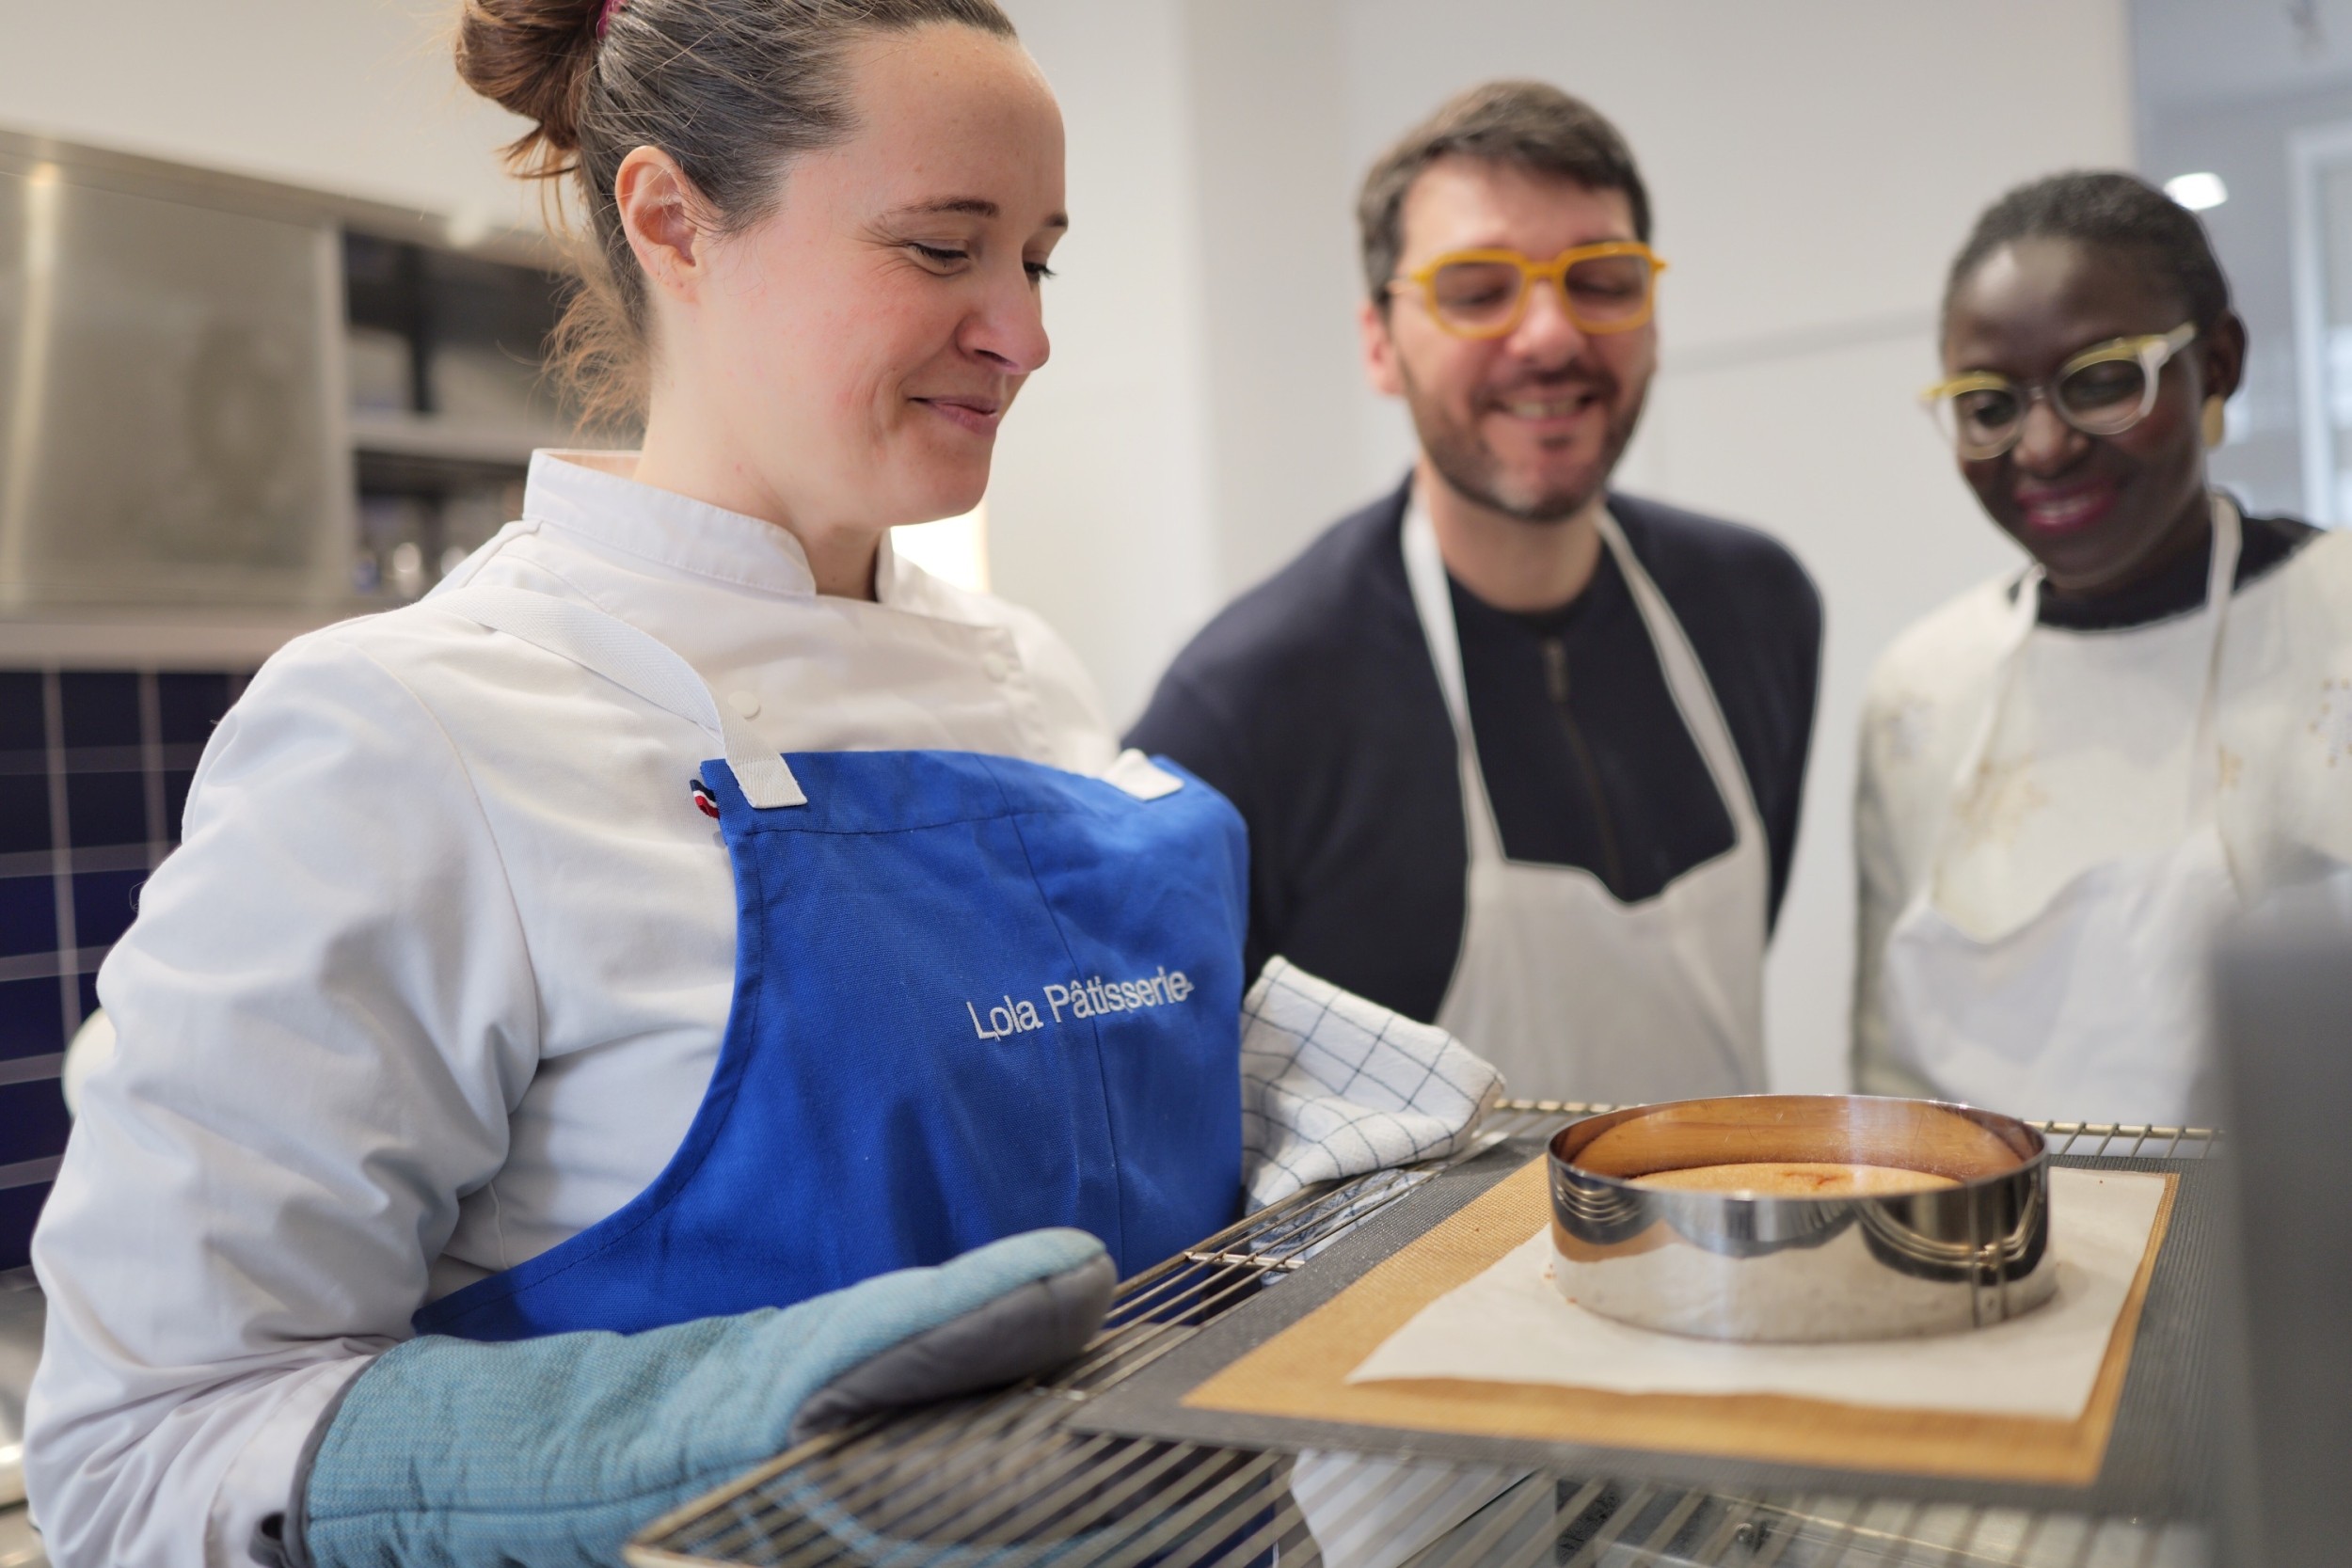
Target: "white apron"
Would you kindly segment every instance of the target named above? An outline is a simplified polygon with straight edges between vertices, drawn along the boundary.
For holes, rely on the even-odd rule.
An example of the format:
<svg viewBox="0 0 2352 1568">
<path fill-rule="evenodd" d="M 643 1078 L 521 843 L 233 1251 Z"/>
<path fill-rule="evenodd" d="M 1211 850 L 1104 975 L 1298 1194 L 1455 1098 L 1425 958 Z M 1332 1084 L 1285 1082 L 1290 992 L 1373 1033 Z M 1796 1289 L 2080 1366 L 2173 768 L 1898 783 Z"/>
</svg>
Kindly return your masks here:
<svg viewBox="0 0 2352 1568">
<path fill-rule="evenodd" d="M 2029 1117 L 2168 1126 L 2208 1125 L 2214 1110 L 2205 975 L 2211 936 L 2240 905 L 2217 819 L 2219 753 L 2216 734 L 2218 668 L 2242 532 L 2235 509 L 2217 496 L 2205 616 L 2210 640 L 2190 755 L 2185 836 L 2169 847 L 2092 866 L 2072 880 L 2026 924 L 1990 941 L 1974 938 L 1942 913 L 1934 899 L 1960 816 L 1958 807 L 1978 784 L 2037 616 L 2042 573 L 2037 565 L 2022 581 L 1985 715 L 1961 764 L 1922 888 L 1890 930 L 1883 964 L 1885 1004 L 1893 1053 L 1947 1098 Z"/>
<path fill-rule="evenodd" d="M 1638 904 L 1619 901 L 1599 879 L 1582 868 L 1511 862 L 1505 855 L 1478 758 L 1445 568 L 1428 515 L 1416 500 L 1403 531 L 1406 571 L 1454 730 L 1470 857 L 1462 946 L 1437 1022 L 1500 1069 L 1515 1095 L 1626 1103 L 1756 1090 L 1764 1085 L 1761 997 L 1769 878 L 1764 836 L 1742 763 L 1697 657 L 1666 603 L 1605 511 L 1598 519 L 1601 536 L 1626 578 L 1678 711 L 1724 803 L 1735 832 L 1733 846 Z"/>
</svg>

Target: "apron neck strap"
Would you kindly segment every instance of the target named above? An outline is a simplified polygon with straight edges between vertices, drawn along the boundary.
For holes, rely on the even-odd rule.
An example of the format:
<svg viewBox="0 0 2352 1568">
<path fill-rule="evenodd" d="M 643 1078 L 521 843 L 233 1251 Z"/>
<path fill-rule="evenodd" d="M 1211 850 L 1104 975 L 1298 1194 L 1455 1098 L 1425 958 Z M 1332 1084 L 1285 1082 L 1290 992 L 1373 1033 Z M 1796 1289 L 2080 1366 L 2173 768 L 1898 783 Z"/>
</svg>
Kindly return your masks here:
<svg viewBox="0 0 2352 1568">
<path fill-rule="evenodd" d="M 2243 522 L 2233 500 L 2217 491 L 2212 498 L 2212 531 L 2205 615 L 2208 626 L 2208 643 L 2202 664 L 2203 683 L 2192 745 L 2191 818 L 2201 818 L 2217 796 L 2220 774 L 2220 749 L 2217 736 L 2220 678 L 2225 635 L 2243 544 Z"/>
<path fill-rule="evenodd" d="M 723 755 L 748 804 L 760 809 L 803 805 L 807 799 L 783 758 L 715 698 L 707 684 L 678 654 L 650 635 L 613 617 L 573 601 L 526 590 L 478 585 L 434 595 L 432 603 L 575 662 L 660 708 L 696 724 L 723 743 Z"/>
<path fill-rule="evenodd" d="M 1498 822 L 1485 785 L 1470 720 L 1467 688 L 1447 575 L 1438 542 L 1416 488 L 1408 498 L 1403 531 L 1403 552 L 1408 584 L 1446 707 L 1454 739 L 1470 862 L 1489 864 L 1503 859 Z"/>
<path fill-rule="evenodd" d="M 1756 842 L 1762 831 L 1743 763 L 1699 660 L 1665 600 L 1634 554 L 1615 519 L 1603 509 L 1597 517 L 1601 539 L 1619 567 L 1661 663 L 1669 692 L 1730 815 L 1738 843 Z M 1472 861 L 1503 859 L 1499 829 L 1479 762 L 1448 575 L 1431 519 L 1416 485 L 1408 498 L 1401 540 L 1407 581 L 1454 734 Z"/>
<path fill-rule="evenodd" d="M 1597 515 L 1599 531 L 1625 578 L 1656 651 L 1675 702 L 1742 838 L 1761 835 L 1761 824 L 1743 760 L 1703 666 L 1683 627 L 1626 538 L 1615 516 L 1604 508 Z"/>
</svg>

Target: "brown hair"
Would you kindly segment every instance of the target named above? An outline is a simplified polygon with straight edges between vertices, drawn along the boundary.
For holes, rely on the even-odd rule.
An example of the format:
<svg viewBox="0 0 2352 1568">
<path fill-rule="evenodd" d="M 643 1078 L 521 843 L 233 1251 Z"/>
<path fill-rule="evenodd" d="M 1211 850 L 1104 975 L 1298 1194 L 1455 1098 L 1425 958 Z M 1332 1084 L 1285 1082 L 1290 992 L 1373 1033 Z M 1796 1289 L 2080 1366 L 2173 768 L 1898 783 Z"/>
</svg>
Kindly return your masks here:
<svg viewBox="0 0 2352 1568">
<path fill-rule="evenodd" d="M 1402 214 L 1406 196 L 1422 171 L 1443 156 L 1458 156 L 1509 165 L 1594 189 L 1623 191 L 1629 202 L 1636 236 L 1646 244 L 1652 223 L 1647 194 L 1626 141 L 1612 123 L 1589 104 L 1542 82 L 1499 80 L 1458 93 L 1391 146 L 1368 171 L 1357 203 L 1360 245 L 1367 286 L 1375 304 L 1384 303 L 1402 248 Z"/>
<path fill-rule="evenodd" d="M 581 282 L 555 333 L 556 369 L 590 422 L 617 422 L 643 412 L 648 317 L 644 280 L 628 245 L 612 191 L 619 166 L 637 146 L 654 146 L 676 160 L 723 230 L 739 231 L 770 214 L 778 198 L 784 166 L 796 155 L 837 144 L 856 128 L 842 63 L 849 47 L 864 35 L 953 22 L 1010 40 L 1015 29 L 993 0 L 624 0 L 598 32 L 605 0 L 463 0 L 455 44 L 457 71 L 469 87 L 535 124 L 505 150 L 510 167 L 521 177 L 554 181 L 574 175 L 589 219 Z"/>
</svg>

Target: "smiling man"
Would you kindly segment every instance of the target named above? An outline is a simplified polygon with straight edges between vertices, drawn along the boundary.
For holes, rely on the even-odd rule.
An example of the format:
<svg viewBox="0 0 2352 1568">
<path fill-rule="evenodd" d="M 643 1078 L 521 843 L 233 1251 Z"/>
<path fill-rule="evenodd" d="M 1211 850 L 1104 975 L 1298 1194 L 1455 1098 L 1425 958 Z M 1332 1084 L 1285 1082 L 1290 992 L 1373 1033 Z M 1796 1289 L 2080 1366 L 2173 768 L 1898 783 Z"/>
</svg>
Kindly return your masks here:
<svg viewBox="0 0 2352 1568">
<path fill-rule="evenodd" d="M 1756 532 L 1607 490 L 1657 368 L 1657 275 L 1646 190 L 1619 134 L 1591 107 L 1544 84 L 1506 81 L 1463 93 L 1406 135 L 1368 172 L 1359 207 L 1367 294 L 1359 307 L 1366 371 L 1375 388 L 1407 404 L 1422 451 L 1404 485 L 1331 528 L 1291 565 L 1228 609 L 1178 657 L 1130 741 L 1184 762 L 1233 799 L 1250 828 L 1252 958 L 1276 952 L 1405 1013 L 1441 1023 L 1500 1066 L 1518 1093 L 1622 1101 L 1762 1087 L 1761 959 L 1794 845 L 1816 691 L 1821 612 L 1811 583 L 1788 551 Z"/>
</svg>

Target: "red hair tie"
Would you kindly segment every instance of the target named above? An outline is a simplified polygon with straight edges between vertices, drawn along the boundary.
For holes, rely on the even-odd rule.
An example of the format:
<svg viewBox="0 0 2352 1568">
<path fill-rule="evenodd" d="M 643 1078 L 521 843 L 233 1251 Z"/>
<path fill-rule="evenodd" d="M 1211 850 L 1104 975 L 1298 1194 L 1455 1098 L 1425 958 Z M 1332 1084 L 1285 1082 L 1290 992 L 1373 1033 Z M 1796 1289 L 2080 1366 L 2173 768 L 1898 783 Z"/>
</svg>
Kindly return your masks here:
<svg viewBox="0 0 2352 1568">
<path fill-rule="evenodd" d="M 603 0 L 595 27 L 596 37 L 600 40 L 604 37 L 612 20 L 623 8 L 628 0 Z"/>
</svg>

